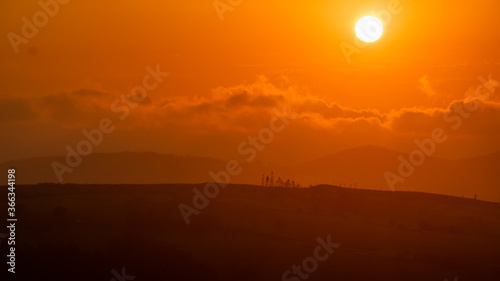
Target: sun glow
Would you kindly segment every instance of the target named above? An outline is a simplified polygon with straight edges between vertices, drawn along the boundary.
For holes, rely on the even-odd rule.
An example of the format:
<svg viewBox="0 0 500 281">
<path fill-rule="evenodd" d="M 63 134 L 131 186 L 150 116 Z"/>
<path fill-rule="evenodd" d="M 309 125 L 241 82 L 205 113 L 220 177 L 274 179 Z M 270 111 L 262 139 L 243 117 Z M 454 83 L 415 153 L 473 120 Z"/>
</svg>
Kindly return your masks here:
<svg viewBox="0 0 500 281">
<path fill-rule="evenodd" d="M 381 21 L 377 18 L 373 16 L 365 16 L 358 21 L 355 27 L 355 32 L 357 36 L 361 41 L 370 43 L 375 41 L 379 39 L 382 35 L 383 31 L 383 26 Z"/>
</svg>

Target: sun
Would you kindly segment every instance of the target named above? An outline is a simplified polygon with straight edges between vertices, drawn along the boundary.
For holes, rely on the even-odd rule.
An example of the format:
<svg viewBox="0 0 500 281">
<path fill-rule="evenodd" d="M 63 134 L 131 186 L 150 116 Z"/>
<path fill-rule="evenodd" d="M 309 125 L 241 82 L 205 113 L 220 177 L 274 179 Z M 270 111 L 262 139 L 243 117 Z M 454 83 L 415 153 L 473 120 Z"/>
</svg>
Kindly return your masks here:
<svg viewBox="0 0 500 281">
<path fill-rule="evenodd" d="M 375 41 L 379 39 L 382 35 L 383 31 L 383 26 L 381 21 L 377 18 L 373 16 L 365 16 L 358 21 L 355 27 L 355 32 L 357 36 L 361 41 L 370 43 Z"/>
</svg>

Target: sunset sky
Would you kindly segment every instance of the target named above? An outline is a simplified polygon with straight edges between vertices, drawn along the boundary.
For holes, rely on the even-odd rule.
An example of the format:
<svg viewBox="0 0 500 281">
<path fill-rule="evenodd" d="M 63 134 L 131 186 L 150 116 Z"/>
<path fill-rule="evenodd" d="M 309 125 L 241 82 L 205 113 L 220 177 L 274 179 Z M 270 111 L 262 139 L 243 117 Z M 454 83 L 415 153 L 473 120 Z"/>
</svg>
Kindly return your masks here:
<svg viewBox="0 0 500 281">
<path fill-rule="evenodd" d="M 84 137 L 80 131 L 98 128 L 101 118 L 110 118 L 116 127 L 94 151 L 99 152 L 143 151 L 214 157 L 225 160 L 239 158 L 238 145 L 268 126 L 274 108 L 282 111 L 285 106 L 297 116 L 258 156 L 258 161 L 281 165 L 302 162 L 357 146 L 374 145 L 401 151 L 415 150 L 414 139 L 429 138 L 434 128 L 443 128 L 450 138 L 436 150 L 436 157 L 463 158 L 499 151 L 500 133 L 500 88 L 495 92 L 455 130 L 442 118 L 445 112 L 474 93 L 481 75 L 493 89 L 500 79 L 500 39 L 498 35 L 500 3 L 496 0 L 460 1 L 400 1 L 401 13 L 392 14 L 381 39 L 362 48 L 347 61 L 340 44 L 356 45 L 354 26 L 360 17 L 387 9 L 389 1 L 245 0 L 220 18 L 211 0 L 159 1 L 147 0 L 72 1 L 63 5 L 29 41 L 14 48 L 8 34 L 23 35 L 23 16 L 32 22 L 34 14 L 42 9 L 36 1 L 0 1 L 1 18 L 0 67 L 0 161 L 40 156 L 64 155 L 66 145 L 74 146 Z M 148 67 L 170 73 L 123 121 L 111 108 L 112 103 L 142 83 Z"/>
</svg>

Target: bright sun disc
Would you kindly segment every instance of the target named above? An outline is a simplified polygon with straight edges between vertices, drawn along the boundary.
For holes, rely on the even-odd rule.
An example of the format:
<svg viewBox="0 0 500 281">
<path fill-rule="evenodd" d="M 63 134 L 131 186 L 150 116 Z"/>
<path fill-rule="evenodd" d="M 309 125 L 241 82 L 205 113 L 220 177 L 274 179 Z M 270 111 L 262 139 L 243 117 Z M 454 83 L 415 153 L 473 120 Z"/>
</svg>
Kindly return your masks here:
<svg viewBox="0 0 500 281">
<path fill-rule="evenodd" d="M 383 32 L 383 26 L 381 21 L 377 18 L 373 16 L 365 16 L 358 21 L 355 27 L 355 33 L 359 39 L 365 42 L 373 42 L 380 38 Z"/>
</svg>

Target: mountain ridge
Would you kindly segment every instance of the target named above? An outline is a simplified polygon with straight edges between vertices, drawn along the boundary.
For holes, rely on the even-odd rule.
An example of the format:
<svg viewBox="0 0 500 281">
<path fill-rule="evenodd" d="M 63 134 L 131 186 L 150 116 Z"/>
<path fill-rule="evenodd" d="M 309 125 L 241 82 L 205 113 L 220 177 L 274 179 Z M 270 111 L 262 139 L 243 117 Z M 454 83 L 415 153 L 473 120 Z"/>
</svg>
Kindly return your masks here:
<svg viewBox="0 0 500 281">
<path fill-rule="evenodd" d="M 265 167 L 260 162 L 248 163 L 241 161 L 242 173 L 229 179 L 232 183 L 249 184 L 261 184 L 262 175 L 269 175 L 274 171 L 275 178 L 290 179 L 303 186 L 323 184 L 330 184 L 378 190 L 391 190 L 384 175 L 388 172 L 399 176 L 398 168 L 401 164 L 401 157 L 407 160 L 409 155 L 382 147 L 372 146 L 363 146 L 342 151 L 300 164 L 277 167 Z M 95 153 L 83 158 L 81 164 L 63 175 L 64 182 L 90 184 L 130 184 L 193 183 L 218 181 L 208 173 L 225 171 L 227 162 L 222 160 L 208 157 L 188 156 L 150 152 L 127 152 L 114 153 Z M 483 199 L 496 202 L 500 200 L 500 176 L 497 172 L 500 168 L 500 152 L 465 159 L 446 159 L 435 157 L 426 157 L 422 165 L 414 167 L 413 174 L 395 185 L 395 190 L 418 191 L 458 196 L 473 197 L 478 195 Z M 0 163 L 0 169 L 16 168 L 18 176 L 17 184 L 34 184 L 44 182 L 59 182 L 52 167 L 54 161 L 65 164 L 65 156 L 31 158 Z"/>
</svg>

